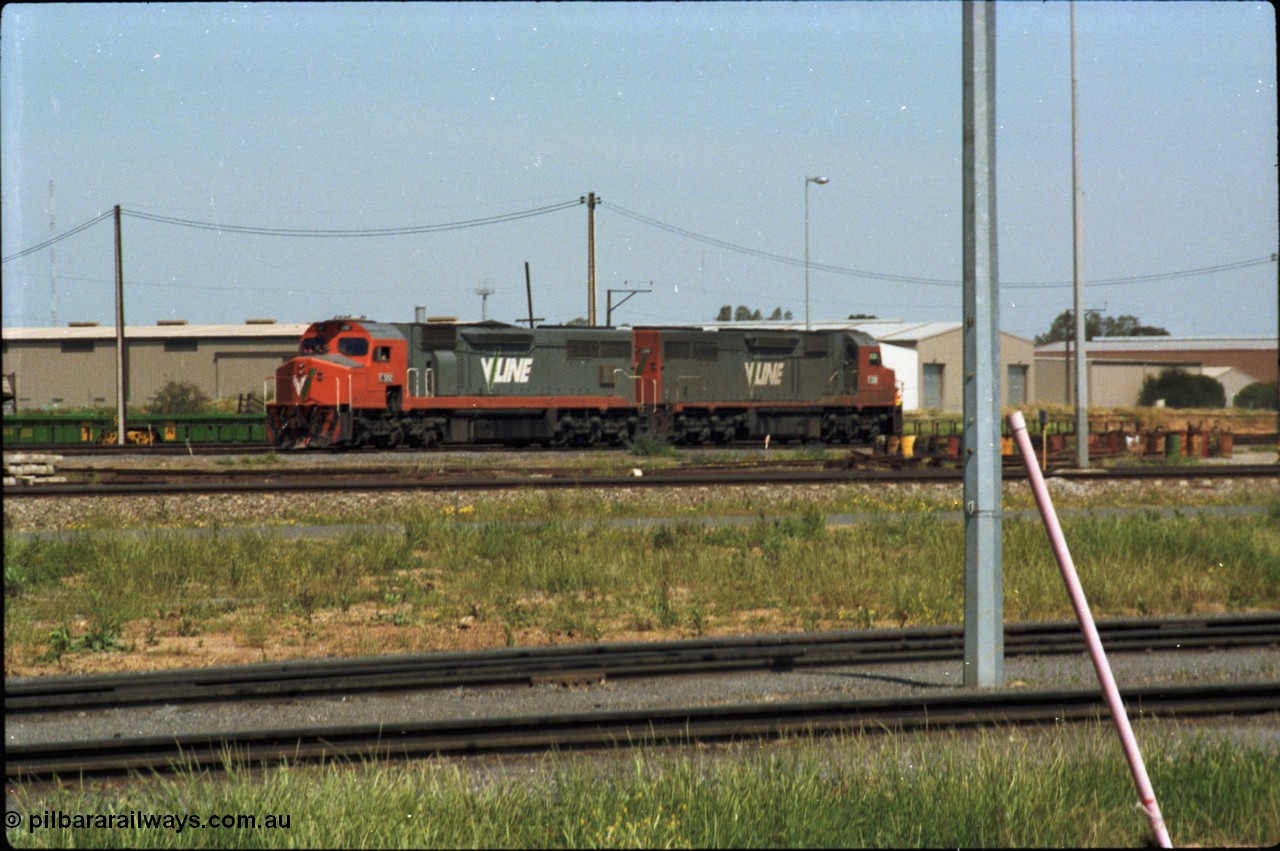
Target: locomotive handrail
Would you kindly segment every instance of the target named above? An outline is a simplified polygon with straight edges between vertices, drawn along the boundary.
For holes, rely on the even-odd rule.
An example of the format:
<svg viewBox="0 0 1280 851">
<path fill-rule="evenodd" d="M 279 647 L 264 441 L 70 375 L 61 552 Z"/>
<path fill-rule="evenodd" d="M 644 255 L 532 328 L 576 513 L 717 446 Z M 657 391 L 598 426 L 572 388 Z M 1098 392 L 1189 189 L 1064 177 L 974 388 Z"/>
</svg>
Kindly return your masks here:
<svg viewBox="0 0 1280 851">
<path fill-rule="evenodd" d="M 629 379 L 633 380 L 642 377 L 637 375 L 628 375 L 624 369 L 619 368 L 615 368 L 612 373 L 616 385 L 617 384 L 616 380 L 619 374 L 622 374 L 623 379 Z M 640 395 L 641 397 L 639 405 L 643 406 L 643 390 L 641 384 L 641 390 Z M 617 394 L 625 400 L 625 395 L 624 397 L 620 390 Z"/>
<path fill-rule="evenodd" d="M 642 408 L 645 404 L 644 383 L 644 376 L 640 374 L 627 375 L 622 368 L 616 368 L 613 374 L 623 373 L 624 377 L 634 381 L 640 381 L 639 390 L 639 404 Z M 658 403 L 657 396 L 657 379 L 648 379 L 653 386 L 653 400 L 651 404 L 656 405 Z"/>
<path fill-rule="evenodd" d="M 430 366 L 423 369 L 410 367 L 406 371 L 406 376 L 410 382 L 413 396 L 424 398 L 431 398 L 435 396 L 434 387 L 434 371 Z M 425 395 L 422 391 L 425 383 Z"/>
</svg>

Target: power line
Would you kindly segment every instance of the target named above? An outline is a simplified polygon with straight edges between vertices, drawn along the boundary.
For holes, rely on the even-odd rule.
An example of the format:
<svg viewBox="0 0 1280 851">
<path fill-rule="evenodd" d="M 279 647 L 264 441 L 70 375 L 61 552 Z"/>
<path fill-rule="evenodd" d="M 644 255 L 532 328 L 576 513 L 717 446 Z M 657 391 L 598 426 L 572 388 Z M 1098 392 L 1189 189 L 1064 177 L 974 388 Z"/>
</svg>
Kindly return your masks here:
<svg viewBox="0 0 1280 851">
<path fill-rule="evenodd" d="M 108 211 L 65 232 L 36 245 L 27 248 L 3 258 L 0 262 L 6 263 L 45 249 L 98 223 L 112 216 L 114 211 L 109 209 Z"/>
<path fill-rule="evenodd" d="M 124 215 L 148 221 L 219 232 L 269 236 L 351 238 L 422 234 L 497 224 L 546 214 L 581 205 L 581 200 L 572 200 L 536 208 L 482 218 L 443 223 L 390 228 L 366 229 L 300 229 L 259 227 L 184 219 L 134 210 L 121 210 Z M 44 249 L 85 229 L 111 216 L 111 210 L 62 234 L 3 258 L 2 262 L 6 263 Z"/>
<path fill-rule="evenodd" d="M 626 217 L 665 231 L 697 241 L 759 258 L 795 266 L 804 266 L 804 260 L 793 257 L 762 251 L 700 234 L 626 209 L 612 203 L 606 204 L 602 205 Z M 1087 286 L 1118 285 L 1175 279 L 1247 268 L 1276 262 L 1277 255 L 1184 270 L 1088 281 Z M 811 262 L 810 268 L 835 274 L 881 281 L 922 285 L 956 287 L 962 286 L 962 281 L 885 273 Z M 1072 281 L 1030 282 L 1000 281 L 1001 289 L 1048 289 L 1074 286 Z"/>
<path fill-rule="evenodd" d="M 146 221 L 220 232 L 254 235 L 314 238 L 353 238 L 421 234 L 492 225 L 551 213 L 582 205 L 582 198 L 555 204 L 482 218 L 443 223 L 377 229 L 298 229 L 249 226 L 185 219 L 132 210 L 122 210 L 123 214 Z M 623 216 L 664 231 L 696 241 L 761 259 L 793 266 L 804 266 L 802 259 L 760 250 L 697 233 L 624 208 L 612 203 L 598 202 L 599 206 L 605 206 Z M 1276 262 L 1277 255 L 1189 269 L 1088 281 L 1090 287 L 1123 285 L 1175 279 L 1244 269 Z M 830 273 L 879 281 L 920 285 L 954 287 L 963 286 L 961 281 L 871 271 L 811 262 L 810 268 Z M 112 211 L 107 211 L 63 233 L 3 258 L 0 262 L 7 263 L 45 249 L 112 216 Z M 1002 281 L 1000 287 L 1007 289 L 1051 289 L 1073 286 L 1073 281 L 1024 282 Z"/>
<path fill-rule="evenodd" d="M 319 238 L 342 238 L 392 236 L 421 234 L 484 226 L 547 214 L 580 205 L 581 201 L 577 199 L 537 208 L 476 219 L 444 223 L 388 228 L 364 229 L 299 229 L 249 226 L 183 219 L 133 210 L 123 210 L 124 214 L 143 220 L 210 231 L 268 236 Z"/>
</svg>

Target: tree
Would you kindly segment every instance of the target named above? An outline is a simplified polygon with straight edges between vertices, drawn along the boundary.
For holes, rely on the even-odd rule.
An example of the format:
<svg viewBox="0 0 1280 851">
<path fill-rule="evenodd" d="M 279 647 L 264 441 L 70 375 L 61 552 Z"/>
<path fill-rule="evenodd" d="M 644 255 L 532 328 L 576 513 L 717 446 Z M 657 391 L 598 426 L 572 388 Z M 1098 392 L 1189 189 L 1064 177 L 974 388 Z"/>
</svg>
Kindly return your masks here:
<svg viewBox="0 0 1280 851">
<path fill-rule="evenodd" d="M 1277 410 L 1277 382 L 1254 382 L 1241 389 L 1233 399 L 1233 406 L 1251 410 Z"/>
<path fill-rule="evenodd" d="M 715 320 L 719 322 L 742 321 L 760 321 L 763 317 L 762 311 L 758 309 L 753 310 L 745 305 L 738 305 L 736 309 L 729 305 L 722 305 Z M 791 311 L 785 311 L 780 307 L 776 307 L 769 317 L 769 321 L 790 321 L 793 317 Z"/>
<path fill-rule="evenodd" d="M 1157 400 L 1163 399 L 1166 406 L 1172 408 L 1225 408 L 1225 391 L 1221 383 L 1211 377 L 1200 374 L 1192 374 L 1177 368 L 1161 370 L 1158 376 L 1148 376 L 1143 382 L 1137 403 L 1142 406 L 1153 406 Z"/>
<path fill-rule="evenodd" d="M 1098 337 L 1145 336 L 1168 336 L 1169 332 L 1162 328 L 1144 325 L 1136 317 L 1129 315 L 1122 315 L 1118 317 L 1105 317 L 1094 311 L 1086 311 L 1085 330 L 1086 341 Z M 1035 345 L 1075 339 L 1074 311 L 1068 310 L 1055 317 L 1047 333 L 1035 336 Z"/>
<path fill-rule="evenodd" d="M 876 315 L 859 313 L 857 314 L 852 314 L 847 317 L 850 320 L 873 320 L 878 318 Z"/>
<path fill-rule="evenodd" d="M 163 385 L 152 398 L 148 408 L 151 413 L 162 414 L 185 414 L 202 412 L 208 405 L 211 399 L 194 383 L 170 380 Z"/>
</svg>

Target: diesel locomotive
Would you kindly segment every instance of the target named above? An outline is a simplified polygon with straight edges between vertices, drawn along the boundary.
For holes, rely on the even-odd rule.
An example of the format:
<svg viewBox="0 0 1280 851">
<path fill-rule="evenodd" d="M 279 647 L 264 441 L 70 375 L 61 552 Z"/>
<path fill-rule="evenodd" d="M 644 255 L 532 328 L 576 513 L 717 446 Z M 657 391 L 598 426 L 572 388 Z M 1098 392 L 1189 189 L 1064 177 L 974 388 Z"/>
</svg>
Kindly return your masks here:
<svg viewBox="0 0 1280 851">
<path fill-rule="evenodd" d="M 275 401 L 267 406 L 267 440 L 280 448 L 378 446 L 383 447 L 489 443 L 558 446 L 620 445 L 647 435 L 682 445 L 758 439 L 870 443 L 880 436 L 901 434 L 901 402 L 893 371 L 882 364 L 880 346 L 868 335 L 852 330 L 792 331 L 726 328 L 541 326 L 533 329 L 495 322 L 382 323 L 341 316 L 309 326 L 295 356 L 277 368 Z"/>
</svg>

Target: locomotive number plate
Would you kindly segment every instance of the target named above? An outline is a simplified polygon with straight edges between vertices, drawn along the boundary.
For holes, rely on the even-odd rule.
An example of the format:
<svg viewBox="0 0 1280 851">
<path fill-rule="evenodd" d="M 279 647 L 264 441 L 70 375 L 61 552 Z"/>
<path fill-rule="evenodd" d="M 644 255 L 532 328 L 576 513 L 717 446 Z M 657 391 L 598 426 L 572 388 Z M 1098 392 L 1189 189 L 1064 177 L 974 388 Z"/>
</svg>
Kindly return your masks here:
<svg viewBox="0 0 1280 851">
<path fill-rule="evenodd" d="M 387 384 L 393 383 L 394 379 L 393 373 L 387 373 L 379 373 L 378 379 L 380 383 Z"/>
</svg>

